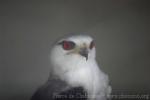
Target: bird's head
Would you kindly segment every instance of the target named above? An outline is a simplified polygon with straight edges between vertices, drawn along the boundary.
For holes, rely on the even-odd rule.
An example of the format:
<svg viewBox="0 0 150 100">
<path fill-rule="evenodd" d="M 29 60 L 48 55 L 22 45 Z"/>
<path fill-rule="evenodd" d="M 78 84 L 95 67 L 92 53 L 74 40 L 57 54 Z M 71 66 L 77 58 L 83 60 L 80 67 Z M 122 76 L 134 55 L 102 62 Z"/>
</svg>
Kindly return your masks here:
<svg viewBox="0 0 150 100">
<path fill-rule="evenodd" d="M 94 41 L 92 37 L 88 35 L 71 35 L 73 36 L 68 36 L 61 39 L 55 43 L 51 51 L 51 63 L 55 66 L 61 66 L 59 67 L 63 66 L 73 68 L 71 67 L 80 63 L 86 63 L 92 60 L 95 60 L 95 51 L 96 53 Z"/>
</svg>

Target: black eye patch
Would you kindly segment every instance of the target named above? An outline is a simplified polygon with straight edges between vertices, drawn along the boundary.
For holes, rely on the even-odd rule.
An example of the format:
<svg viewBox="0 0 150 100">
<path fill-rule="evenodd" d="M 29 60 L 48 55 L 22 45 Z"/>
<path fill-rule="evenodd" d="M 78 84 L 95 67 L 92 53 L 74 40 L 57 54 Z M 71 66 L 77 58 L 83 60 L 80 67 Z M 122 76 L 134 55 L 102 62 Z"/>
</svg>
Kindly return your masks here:
<svg viewBox="0 0 150 100">
<path fill-rule="evenodd" d="M 90 44 L 90 47 L 89 47 L 91 50 L 94 46 L 95 48 L 95 44 L 93 40 Z"/>
<path fill-rule="evenodd" d="M 58 44 L 62 45 L 63 49 L 65 50 L 69 50 L 74 49 L 75 45 L 75 43 L 71 41 L 63 41 Z"/>
</svg>

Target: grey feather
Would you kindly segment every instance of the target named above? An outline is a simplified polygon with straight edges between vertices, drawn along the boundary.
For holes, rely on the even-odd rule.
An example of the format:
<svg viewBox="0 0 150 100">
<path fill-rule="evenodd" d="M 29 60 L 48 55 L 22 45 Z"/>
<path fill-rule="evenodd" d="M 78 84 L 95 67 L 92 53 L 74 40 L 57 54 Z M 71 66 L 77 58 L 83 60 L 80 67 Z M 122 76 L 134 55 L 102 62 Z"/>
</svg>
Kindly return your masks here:
<svg viewBox="0 0 150 100">
<path fill-rule="evenodd" d="M 73 87 L 69 86 L 66 82 L 63 81 L 58 78 L 53 78 L 49 80 L 48 81 L 48 82 L 39 88 L 32 97 L 31 100 L 87 100 L 87 92 L 82 88 L 84 87 Z"/>
<path fill-rule="evenodd" d="M 61 80 L 56 78 L 51 78 L 53 79 L 48 80 L 48 82 L 47 82 L 42 86 L 38 89 L 32 97 L 31 100 L 53 100 L 53 99 L 56 94 L 61 92 L 62 91 L 63 91 L 69 87 L 66 83 L 67 82 L 65 82 Z"/>
</svg>

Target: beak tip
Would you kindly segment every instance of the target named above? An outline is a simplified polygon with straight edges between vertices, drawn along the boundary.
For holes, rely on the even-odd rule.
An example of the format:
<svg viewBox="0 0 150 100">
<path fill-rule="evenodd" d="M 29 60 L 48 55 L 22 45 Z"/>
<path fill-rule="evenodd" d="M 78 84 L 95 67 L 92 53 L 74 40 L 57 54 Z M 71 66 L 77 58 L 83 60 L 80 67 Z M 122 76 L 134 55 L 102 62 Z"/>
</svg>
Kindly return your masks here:
<svg viewBox="0 0 150 100">
<path fill-rule="evenodd" d="M 88 58 L 88 54 L 84 54 L 80 55 L 83 56 L 86 60 L 87 62 Z"/>
<path fill-rule="evenodd" d="M 88 59 L 88 57 L 86 57 L 86 62 Z"/>
<path fill-rule="evenodd" d="M 82 50 L 78 53 L 82 56 L 85 57 L 86 61 L 88 60 L 88 50 L 84 48 L 85 49 L 80 49 Z"/>
</svg>

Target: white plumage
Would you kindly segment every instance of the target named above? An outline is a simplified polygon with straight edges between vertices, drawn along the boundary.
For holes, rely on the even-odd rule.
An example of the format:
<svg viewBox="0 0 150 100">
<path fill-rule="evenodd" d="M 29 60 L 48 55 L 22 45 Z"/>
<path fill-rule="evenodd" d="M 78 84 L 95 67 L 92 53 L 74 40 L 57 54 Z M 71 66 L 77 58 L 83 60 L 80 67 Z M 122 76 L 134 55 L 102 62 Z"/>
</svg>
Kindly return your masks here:
<svg viewBox="0 0 150 100">
<path fill-rule="evenodd" d="M 93 40 L 93 38 L 87 35 L 71 35 L 73 36 L 66 37 L 57 42 L 53 47 L 51 51 L 51 57 L 50 55 L 51 60 L 52 68 L 54 76 L 60 77 L 58 78 L 63 81 L 64 81 L 72 87 L 82 86 L 86 91 L 87 91 L 89 100 L 106 100 L 108 94 L 109 95 L 111 92 L 111 87 L 109 86 L 109 82 L 108 77 L 105 73 L 101 71 L 95 59 L 96 55 L 96 49 L 94 45 L 91 49 L 90 46 Z M 72 48 L 68 50 L 66 49 L 64 49 L 61 43 L 63 42 L 64 43 L 63 41 L 70 41 L 74 43 L 76 45 Z M 86 49 L 88 53 L 88 57 L 83 56 L 79 53 L 82 48 L 86 48 Z M 59 44 L 60 42 L 60 46 Z"/>
</svg>

